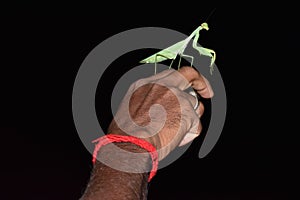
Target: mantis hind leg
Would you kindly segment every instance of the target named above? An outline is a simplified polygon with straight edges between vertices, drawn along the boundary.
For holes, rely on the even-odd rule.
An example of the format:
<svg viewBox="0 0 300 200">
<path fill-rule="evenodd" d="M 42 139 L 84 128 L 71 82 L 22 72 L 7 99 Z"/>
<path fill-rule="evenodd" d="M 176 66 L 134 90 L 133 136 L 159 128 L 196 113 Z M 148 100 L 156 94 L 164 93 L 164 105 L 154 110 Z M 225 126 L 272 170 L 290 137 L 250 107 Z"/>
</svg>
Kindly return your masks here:
<svg viewBox="0 0 300 200">
<path fill-rule="evenodd" d="M 156 54 L 155 57 L 155 69 L 154 74 L 158 73 L 157 72 L 157 57 L 159 56 L 163 57 L 167 59 L 169 59 L 169 58 L 161 54 Z M 172 62 L 170 66 L 172 65 L 173 61 Z"/>
<path fill-rule="evenodd" d="M 181 59 L 182 57 L 186 57 L 191 59 L 191 63 L 190 61 L 192 67 L 193 65 L 193 63 L 194 57 L 189 55 L 183 54 L 182 55 L 181 53 L 180 58 L 178 65 L 178 70 L 180 67 Z"/>
<path fill-rule="evenodd" d="M 171 64 L 170 64 L 169 68 L 170 70 L 175 59 L 172 59 Z"/>
</svg>

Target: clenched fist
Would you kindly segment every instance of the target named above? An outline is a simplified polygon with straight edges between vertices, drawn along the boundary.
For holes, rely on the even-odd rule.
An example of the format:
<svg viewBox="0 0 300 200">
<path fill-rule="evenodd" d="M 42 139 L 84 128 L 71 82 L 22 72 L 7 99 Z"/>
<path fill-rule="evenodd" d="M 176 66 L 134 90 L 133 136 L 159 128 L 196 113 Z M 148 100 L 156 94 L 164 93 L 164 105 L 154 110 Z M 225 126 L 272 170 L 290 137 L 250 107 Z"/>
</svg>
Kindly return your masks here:
<svg viewBox="0 0 300 200">
<path fill-rule="evenodd" d="M 199 73 L 191 67 L 181 67 L 178 71 L 173 69 L 166 70 L 162 72 L 147 78 L 141 79 L 133 83 L 130 87 L 122 101 L 116 114 L 108 129 L 108 134 L 131 135 L 146 140 L 156 147 L 160 160 L 167 156 L 174 148 L 185 144 L 191 141 L 200 134 L 202 127 L 199 119 L 204 111 L 204 105 L 200 102 L 196 102 L 197 98 L 184 91 L 191 86 L 200 95 L 204 98 L 210 98 L 214 95 L 212 89 L 208 81 Z"/>
</svg>

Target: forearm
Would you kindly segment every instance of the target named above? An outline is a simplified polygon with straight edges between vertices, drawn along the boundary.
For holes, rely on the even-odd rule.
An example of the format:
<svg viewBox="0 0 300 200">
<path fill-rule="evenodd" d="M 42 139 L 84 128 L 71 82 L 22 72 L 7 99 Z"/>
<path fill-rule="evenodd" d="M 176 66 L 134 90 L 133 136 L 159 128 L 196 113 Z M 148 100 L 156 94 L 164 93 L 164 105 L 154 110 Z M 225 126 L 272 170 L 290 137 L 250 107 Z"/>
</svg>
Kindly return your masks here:
<svg viewBox="0 0 300 200">
<path fill-rule="evenodd" d="M 137 157 L 131 157 L 125 154 L 119 152 L 112 148 L 111 149 L 112 145 L 116 145 L 121 148 L 127 151 L 138 153 L 144 153 L 148 152 L 143 149 L 139 147 L 134 144 L 128 143 L 116 143 L 112 144 L 109 144 L 101 148 L 98 153 L 98 157 L 104 160 L 108 165 L 102 163 L 98 161 L 95 164 L 92 172 L 91 177 L 85 192 L 81 199 L 84 200 L 93 200 L 100 199 L 107 200 L 105 199 L 114 200 L 137 200 L 146 199 L 147 195 L 148 173 L 142 171 L 148 171 L 151 167 L 151 157 L 147 154 L 141 157 L 141 154 Z M 114 169 L 114 165 L 120 167 L 125 170 L 120 170 Z M 127 171 L 139 171 L 142 173 L 130 173 Z"/>
</svg>

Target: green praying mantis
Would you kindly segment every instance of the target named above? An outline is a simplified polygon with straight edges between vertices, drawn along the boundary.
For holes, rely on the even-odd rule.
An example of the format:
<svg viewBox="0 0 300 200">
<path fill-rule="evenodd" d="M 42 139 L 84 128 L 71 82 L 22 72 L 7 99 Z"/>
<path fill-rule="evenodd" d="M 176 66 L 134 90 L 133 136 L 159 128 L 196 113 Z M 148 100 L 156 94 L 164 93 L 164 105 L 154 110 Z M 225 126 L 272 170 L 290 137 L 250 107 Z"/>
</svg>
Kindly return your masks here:
<svg viewBox="0 0 300 200">
<path fill-rule="evenodd" d="M 172 61 L 169 67 L 169 69 L 170 69 L 174 61 L 178 55 L 180 56 L 178 65 L 178 69 L 180 68 L 180 64 L 182 56 L 183 57 L 190 58 L 191 60 L 191 67 L 193 64 L 194 57 L 189 55 L 184 54 L 184 52 L 188 44 L 193 37 L 194 37 L 193 43 L 192 45 L 194 49 L 198 51 L 201 55 L 203 55 L 211 57 L 210 70 L 211 75 L 213 71 L 213 65 L 216 59 L 216 55 L 215 51 L 210 49 L 199 46 L 197 44 L 199 38 L 200 32 L 202 29 L 207 30 L 209 30 L 208 24 L 204 21 L 197 29 L 193 31 L 191 35 L 185 39 L 158 52 L 140 61 L 140 63 L 154 63 L 155 65 L 155 73 L 154 71 L 155 75 L 157 71 L 157 63 L 166 60 L 171 59 Z"/>
</svg>

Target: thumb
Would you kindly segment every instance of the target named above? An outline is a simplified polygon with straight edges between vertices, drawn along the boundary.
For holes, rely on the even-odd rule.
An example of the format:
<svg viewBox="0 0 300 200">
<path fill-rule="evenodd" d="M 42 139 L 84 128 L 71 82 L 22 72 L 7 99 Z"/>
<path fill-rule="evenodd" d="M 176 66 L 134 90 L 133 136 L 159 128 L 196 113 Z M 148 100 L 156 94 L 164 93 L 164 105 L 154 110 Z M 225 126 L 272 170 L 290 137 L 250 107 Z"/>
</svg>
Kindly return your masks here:
<svg viewBox="0 0 300 200">
<path fill-rule="evenodd" d="M 193 122 L 191 127 L 187 132 L 185 136 L 183 138 L 179 144 L 179 146 L 182 146 L 192 141 L 197 137 L 199 136 L 202 130 L 202 125 L 200 119 L 204 111 L 204 107 L 202 103 L 200 102 L 199 101 L 199 106 L 197 110 L 195 111 L 195 115 L 193 117 Z"/>
<path fill-rule="evenodd" d="M 179 146 L 182 146 L 192 141 L 198 136 L 200 135 L 196 133 L 194 133 L 188 132 L 184 137 L 180 143 Z"/>
</svg>

